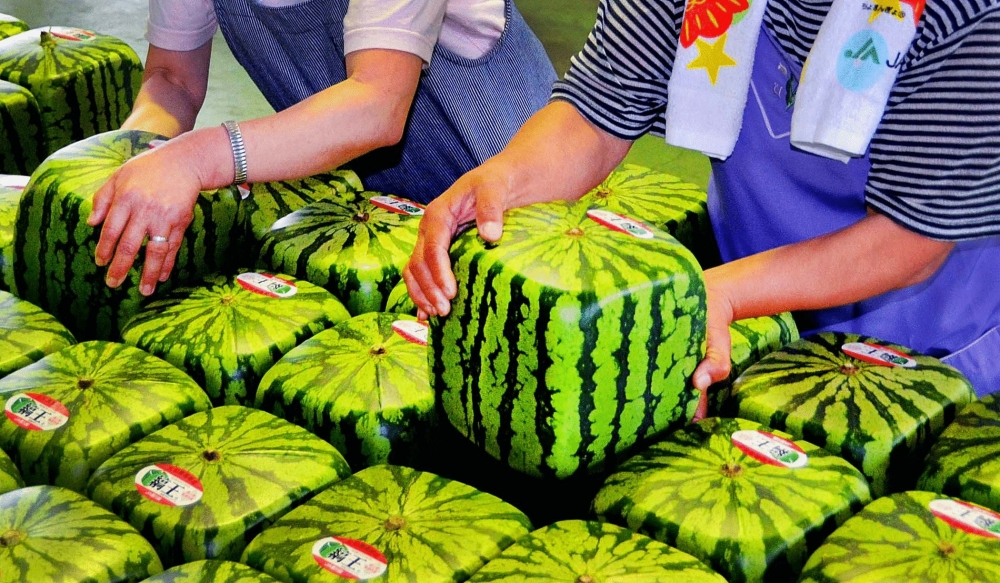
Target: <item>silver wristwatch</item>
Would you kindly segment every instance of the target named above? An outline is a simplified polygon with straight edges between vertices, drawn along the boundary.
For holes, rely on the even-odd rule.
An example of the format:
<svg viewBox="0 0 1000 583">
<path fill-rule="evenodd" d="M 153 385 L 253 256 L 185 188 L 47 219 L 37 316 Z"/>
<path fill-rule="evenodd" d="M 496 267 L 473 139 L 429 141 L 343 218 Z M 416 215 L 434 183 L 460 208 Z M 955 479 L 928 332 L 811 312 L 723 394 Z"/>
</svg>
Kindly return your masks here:
<svg viewBox="0 0 1000 583">
<path fill-rule="evenodd" d="M 247 182 L 247 159 L 245 146 L 241 131 L 237 122 L 233 120 L 229 120 L 222 124 L 228 132 L 234 160 L 234 177 L 233 184 L 238 185 L 243 184 Z"/>
</svg>

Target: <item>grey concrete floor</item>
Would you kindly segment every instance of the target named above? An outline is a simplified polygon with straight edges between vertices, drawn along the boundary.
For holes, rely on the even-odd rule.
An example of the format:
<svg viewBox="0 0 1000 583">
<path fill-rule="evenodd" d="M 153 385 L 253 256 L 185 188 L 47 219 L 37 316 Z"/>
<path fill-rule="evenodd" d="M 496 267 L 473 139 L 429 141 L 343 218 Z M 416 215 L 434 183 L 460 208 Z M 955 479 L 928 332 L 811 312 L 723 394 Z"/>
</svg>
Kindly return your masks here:
<svg viewBox="0 0 1000 583">
<path fill-rule="evenodd" d="M 56 25 L 80 27 L 119 37 L 131 45 L 144 60 L 148 47 L 144 35 L 147 12 L 147 0 L 0 0 L 0 12 L 16 16 L 34 27 Z M 597 0 L 515 0 L 525 18 L 542 41 L 560 74 L 568 68 L 570 58 L 583 44 L 596 16 Z M 217 34 L 214 41 L 208 95 L 197 123 L 199 127 L 215 125 L 227 119 L 246 119 L 267 115 L 273 111 L 232 55 L 221 35 Z M 703 187 L 708 183 L 708 161 L 700 154 L 666 146 L 660 139 L 645 137 L 637 142 L 626 160 L 669 172 Z"/>
</svg>

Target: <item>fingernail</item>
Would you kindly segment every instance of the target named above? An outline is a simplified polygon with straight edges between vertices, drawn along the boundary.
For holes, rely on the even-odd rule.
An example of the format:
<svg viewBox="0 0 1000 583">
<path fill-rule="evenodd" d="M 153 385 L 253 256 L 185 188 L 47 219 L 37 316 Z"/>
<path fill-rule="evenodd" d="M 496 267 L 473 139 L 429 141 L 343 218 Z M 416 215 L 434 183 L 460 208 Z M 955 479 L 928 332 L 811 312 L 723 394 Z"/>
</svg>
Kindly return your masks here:
<svg viewBox="0 0 1000 583">
<path fill-rule="evenodd" d="M 707 388 L 711 382 L 710 376 L 704 373 L 700 373 L 695 376 L 694 380 L 694 384 L 696 388 L 703 389 Z"/>
<path fill-rule="evenodd" d="M 441 316 L 446 316 L 450 310 L 450 304 L 446 302 L 442 302 L 437 304 L 437 313 Z"/>
<path fill-rule="evenodd" d="M 502 233 L 502 225 L 497 222 L 485 222 L 480 229 L 480 233 L 485 239 L 492 240 L 499 239 Z"/>
<path fill-rule="evenodd" d="M 144 284 L 140 286 L 140 291 L 142 295 L 147 296 L 151 295 L 154 291 L 154 287 L 149 284 Z"/>
<path fill-rule="evenodd" d="M 114 279 L 110 277 L 106 277 L 106 283 L 109 287 L 113 288 L 117 288 L 121 285 L 121 281 L 119 280 Z"/>
<path fill-rule="evenodd" d="M 95 262 L 98 267 L 104 267 L 107 263 L 107 262 L 98 257 L 95 257 Z"/>
</svg>

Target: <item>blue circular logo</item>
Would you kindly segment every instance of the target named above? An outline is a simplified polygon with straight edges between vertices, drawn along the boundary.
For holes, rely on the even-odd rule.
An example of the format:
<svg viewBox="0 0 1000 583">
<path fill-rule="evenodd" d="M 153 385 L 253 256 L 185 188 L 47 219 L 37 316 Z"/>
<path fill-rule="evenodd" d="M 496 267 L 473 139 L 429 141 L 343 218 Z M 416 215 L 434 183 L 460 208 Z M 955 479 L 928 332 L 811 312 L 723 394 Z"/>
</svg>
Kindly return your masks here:
<svg viewBox="0 0 1000 583">
<path fill-rule="evenodd" d="M 887 44 L 883 37 L 877 32 L 873 30 L 864 30 L 853 35 L 843 47 L 837 65 L 837 74 L 839 82 L 849 90 L 857 92 L 865 91 L 873 86 L 879 80 L 886 70 L 885 60 L 888 55 Z"/>
</svg>

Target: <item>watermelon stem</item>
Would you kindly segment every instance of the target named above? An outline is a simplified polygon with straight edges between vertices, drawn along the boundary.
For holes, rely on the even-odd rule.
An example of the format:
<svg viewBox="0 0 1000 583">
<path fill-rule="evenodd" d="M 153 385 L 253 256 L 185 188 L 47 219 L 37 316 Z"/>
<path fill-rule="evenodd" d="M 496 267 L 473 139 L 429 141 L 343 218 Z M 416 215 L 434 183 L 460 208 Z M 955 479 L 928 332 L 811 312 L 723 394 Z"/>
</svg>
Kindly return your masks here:
<svg viewBox="0 0 1000 583">
<path fill-rule="evenodd" d="M 741 465 L 732 463 L 725 463 L 721 468 L 721 473 L 725 476 L 729 478 L 737 478 L 742 475 L 743 469 Z"/>
<path fill-rule="evenodd" d="M 90 389 L 95 383 L 94 379 L 88 378 L 80 378 L 77 384 L 78 388 L 82 390 Z"/>
<path fill-rule="evenodd" d="M 210 462 L 215 462 L 221 460 L 221 455 L 219 451 L 213 450 L 206 450 L 202 455 L 203 459 Z"/>
<path fill-rule="evenodd" d="M 584 235 L 584 231 L 578 226 L 570 229 L 565 234 L 572 237 L 581 237 Z"/>
<path fill-rule="evenodd" d="M 386 348 L 382 345 L 375 345 L 370 351 L 371 356 L 380 356 L 386 354 L 387 352 Z"/>
<path fill-rule="evenodd" d="M 596 583 L 596 581 L 592 576 L 588 575 L 582 575 L 577 578 L 575 583 Z"/>
<path fill-rule="evenodd" d="M 353 220 L 357 222 L 367 222 L 370 217 L 368 213 L 364 212 L 360 212 L 353 216 Z"/>
<path fill-rule="evenodd" d="M 594 198 L 601 199 L 606 199 L 612 194 L 612 190 L 606 187 L 600 187 L 593 194 Z"/>
<path fill-rule="evenodd" d="M 17 545 L 22 542 L 26 535 L 22 532 L 18 530 L 9 530 L 0 537 L 0 547 L 5 548 L 9 548 Z"/>
<path fill-rule="evenodd" d="M 42 31 L 40 34 L 40 46 L 47 48 L 53 47 L 57 44 L 55 38 L 47 31 Z"/>
<path fill-rule="evenodd" d="M 846 375 L 853 375 L 858 373 L 861 369 L 851 363 L 845 363 L 840 367 L 840 372 Z"/>
<path fill-rule="evenodd" d="M 939 544 L 939 550 L 943 557 L 949 557 L 957 551 L 957 547 L 949 541 L 941 541 Z"/>
<path fill-rule="evenodd" d="M 397 531 L 403 529 L 406 525 L 406 521 L 404 518 L 397 515 L 392 516 L 384 522 L 384 528 L 389 531 Z"/>
</svg>

